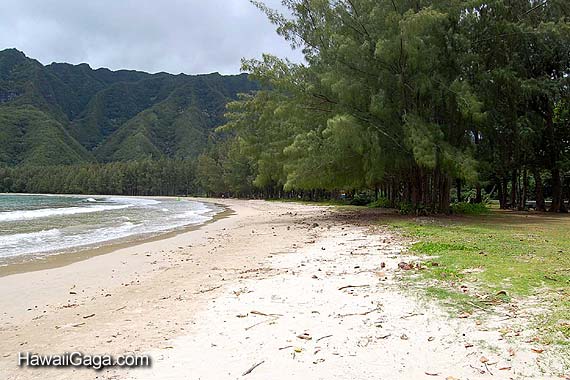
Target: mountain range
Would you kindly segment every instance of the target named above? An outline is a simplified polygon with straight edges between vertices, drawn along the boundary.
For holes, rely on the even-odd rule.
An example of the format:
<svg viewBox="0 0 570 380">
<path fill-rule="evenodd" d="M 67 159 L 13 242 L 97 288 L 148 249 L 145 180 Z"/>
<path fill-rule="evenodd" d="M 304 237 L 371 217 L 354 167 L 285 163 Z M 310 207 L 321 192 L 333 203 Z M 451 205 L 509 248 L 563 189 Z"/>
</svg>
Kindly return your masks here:
<svg viewBox="0 0 570 380">
<path fill-rule="evenodd" d="M 0 50 L 0 165 L 47 165 L 138 160 L 149 158 L 194 158 L 202 152 L 213 129 L 224 122 L 225 105 L 240 93 L 246 93 L 259 88 L 246 74 L 225 76 L 218 74 L 194 75 L 159 73 L 154 74 L 126 70 L 112 71 L 105 68 L 93 69 L 87 64 L 74 65 L 63 63 L 44 65 L 15 49 Z"/>
</svg>

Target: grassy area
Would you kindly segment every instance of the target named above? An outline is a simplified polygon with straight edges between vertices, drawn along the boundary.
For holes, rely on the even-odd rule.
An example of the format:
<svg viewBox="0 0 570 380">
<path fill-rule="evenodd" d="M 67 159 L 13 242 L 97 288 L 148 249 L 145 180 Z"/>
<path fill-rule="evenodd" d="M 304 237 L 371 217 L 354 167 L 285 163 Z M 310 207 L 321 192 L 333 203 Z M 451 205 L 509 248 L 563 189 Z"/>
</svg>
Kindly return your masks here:
<svg viewBox="0 0 570 380">
<path fill-rule="evenodd" d="M 426 281 L 428 294 L 452 304 L 465 307 L 509 301 L 513 297 L 518 298 L 535 296 L 552 311 L 536 319 L 537 327 L 542 331 L 545 341 L 570 345 L 570 217 L 566 215 L 515 213 L 494 210 L 486 214 L 452 218 L 420 219 L 394 219 L 389 224 L 414 240 L 411 253 L 429 256 L 424 270 L 417 271 L 420 280 Z"/>
</svg>

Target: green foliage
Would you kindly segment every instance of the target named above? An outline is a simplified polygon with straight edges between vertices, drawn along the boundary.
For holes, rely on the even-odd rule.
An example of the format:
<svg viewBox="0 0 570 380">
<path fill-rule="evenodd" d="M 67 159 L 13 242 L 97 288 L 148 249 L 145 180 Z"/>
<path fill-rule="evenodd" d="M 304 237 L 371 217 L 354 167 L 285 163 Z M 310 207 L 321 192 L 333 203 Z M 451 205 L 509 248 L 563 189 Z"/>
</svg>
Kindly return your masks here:
<svg viewBox="0 0 570 380">
<path fill-rule="evenodd" d="M 370 208 L 389 208 L 391 207 L 391 203 L 390 200 L 384 197 L 379 197 L 378 199 L 372 202 L 367 205 Z"/>
<path fill-rule="evenodd" d="M 94 164 L 41 166 L 23 165 L 12 167 L 0 167 L 0 192 L 83 194 L 151 195 L 185 195 L 198 193 L 194 163 L 186 160 L 170 160 L 162 159 L 101 164 Z"/>
<path fill-rule="evenodd" d="M 530 0 L 511 4 L 502 1 L 402 2 L 364 0 L 331 2 L 316 0 L 291 0 L 283 3 L 290 9 L 290 18 L 269 8 L 260 1 L 253 1 L 277 27 L 277 31 L 294 45 L 303 49 L 308 65 L 297 65 L 267 54 L 259 61 L 246 59 L 242 67 L 269 89 L 230 104 L 226 128 L 244 141 L 244 152 L 252 162 L 257 175 L 254 184 L 259 187 L 276 186 L 286 191 L 318 189 L 336 190 L 381 188 L 392 204 L 400 205 L 401 213 L 449 212 L 451 184 L 476 188 L 475 200 L 481 201 L 483 192 L 499 189 L 504 207 L 508 180 L 521 209 L 529 195 L 528 170 L 548 167 L 552 172 L 552 194 L 560 200 L 562 192 L 561 170 L 568 170 L 568 131 L 566 114 L 570 72 L 570 30 L 566 19 L 567 9 L 558 2 L 545 2 L 539 6 Z M 537 193 L 544 190 L 536 180 Z M 472 208 L 464 212 L 480 212 Z"/>
<path fill-rule="evenodd" d="M 489 208 L 485 204 L 481 203 L 471 203 L 461 202 L 459 203 L 455 203 L 451 205 L 451 211 L 453 214 L 470 215 L 476 215 L 483 214 L 489 212 Z"/>
<path fill-rule="evenodd" d="M 369 195 L 365 193 L 360 193 L 355 195 L 354 195 L 350 201 L 349 202 L 350 205 L 359 206 L 365 206 L 371 203 L 373 198 Z"/>
</svg>

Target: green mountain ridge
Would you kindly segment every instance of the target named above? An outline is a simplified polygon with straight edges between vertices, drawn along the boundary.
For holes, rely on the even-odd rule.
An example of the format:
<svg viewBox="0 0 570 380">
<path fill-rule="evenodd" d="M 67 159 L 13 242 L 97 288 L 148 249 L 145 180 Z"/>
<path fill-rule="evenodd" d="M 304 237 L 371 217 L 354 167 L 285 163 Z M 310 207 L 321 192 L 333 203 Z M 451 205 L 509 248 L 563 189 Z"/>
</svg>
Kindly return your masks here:
<svg viewBox="0 0 570 380">
<path fill-rule="evenodd" d="M 143 72 L 126 70 L 112 71 L 105 68 L 93 69 L 87 64 L 53 63 L 45 66 L 15 49 L 0 50 L 0 165 L 47 165 L 138 160 L 149 158 L 194 158 L 202 152 L 213 129 L 224 123 L 225 104 L 236 98 L 238 93 L 246 93 L 258 89 L 258 85 L 245 75 L 223 76 L 218 73 L 199 75 L 175 75 L 164 73 L 151 74 Z"/>
</svg>

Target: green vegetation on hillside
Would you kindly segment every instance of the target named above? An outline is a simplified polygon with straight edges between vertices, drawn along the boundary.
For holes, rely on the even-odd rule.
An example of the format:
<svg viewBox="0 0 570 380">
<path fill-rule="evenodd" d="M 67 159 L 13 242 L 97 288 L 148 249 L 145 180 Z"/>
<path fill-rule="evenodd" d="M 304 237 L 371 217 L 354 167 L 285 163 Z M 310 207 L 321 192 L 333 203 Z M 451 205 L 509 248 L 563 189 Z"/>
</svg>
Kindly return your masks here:
<svg viewBox="0 0 570 380">
<path fill-rule="evenodd" d="M 236 99 L 238 93 L 246 93 L 258 88 L 257 84 L 249 80 L 247 75 L 223 76 L 216 74 L 192 76 L 185 75 L 155 74 L 124 70 L 115 72 L 105 69 L 92 70 L 87 64 L 73 65 L 56 63 L 45 66 L 14 49 L 0 50 L 0 131 L 2 138 L 0 164 L 44 166 L 66 164 L 78 164 L 96 161 L 103 162 L 155 159 L 191 159 L 202 153 L 214 128 L 223 124 L 226 102 Z"/>
</svg>

